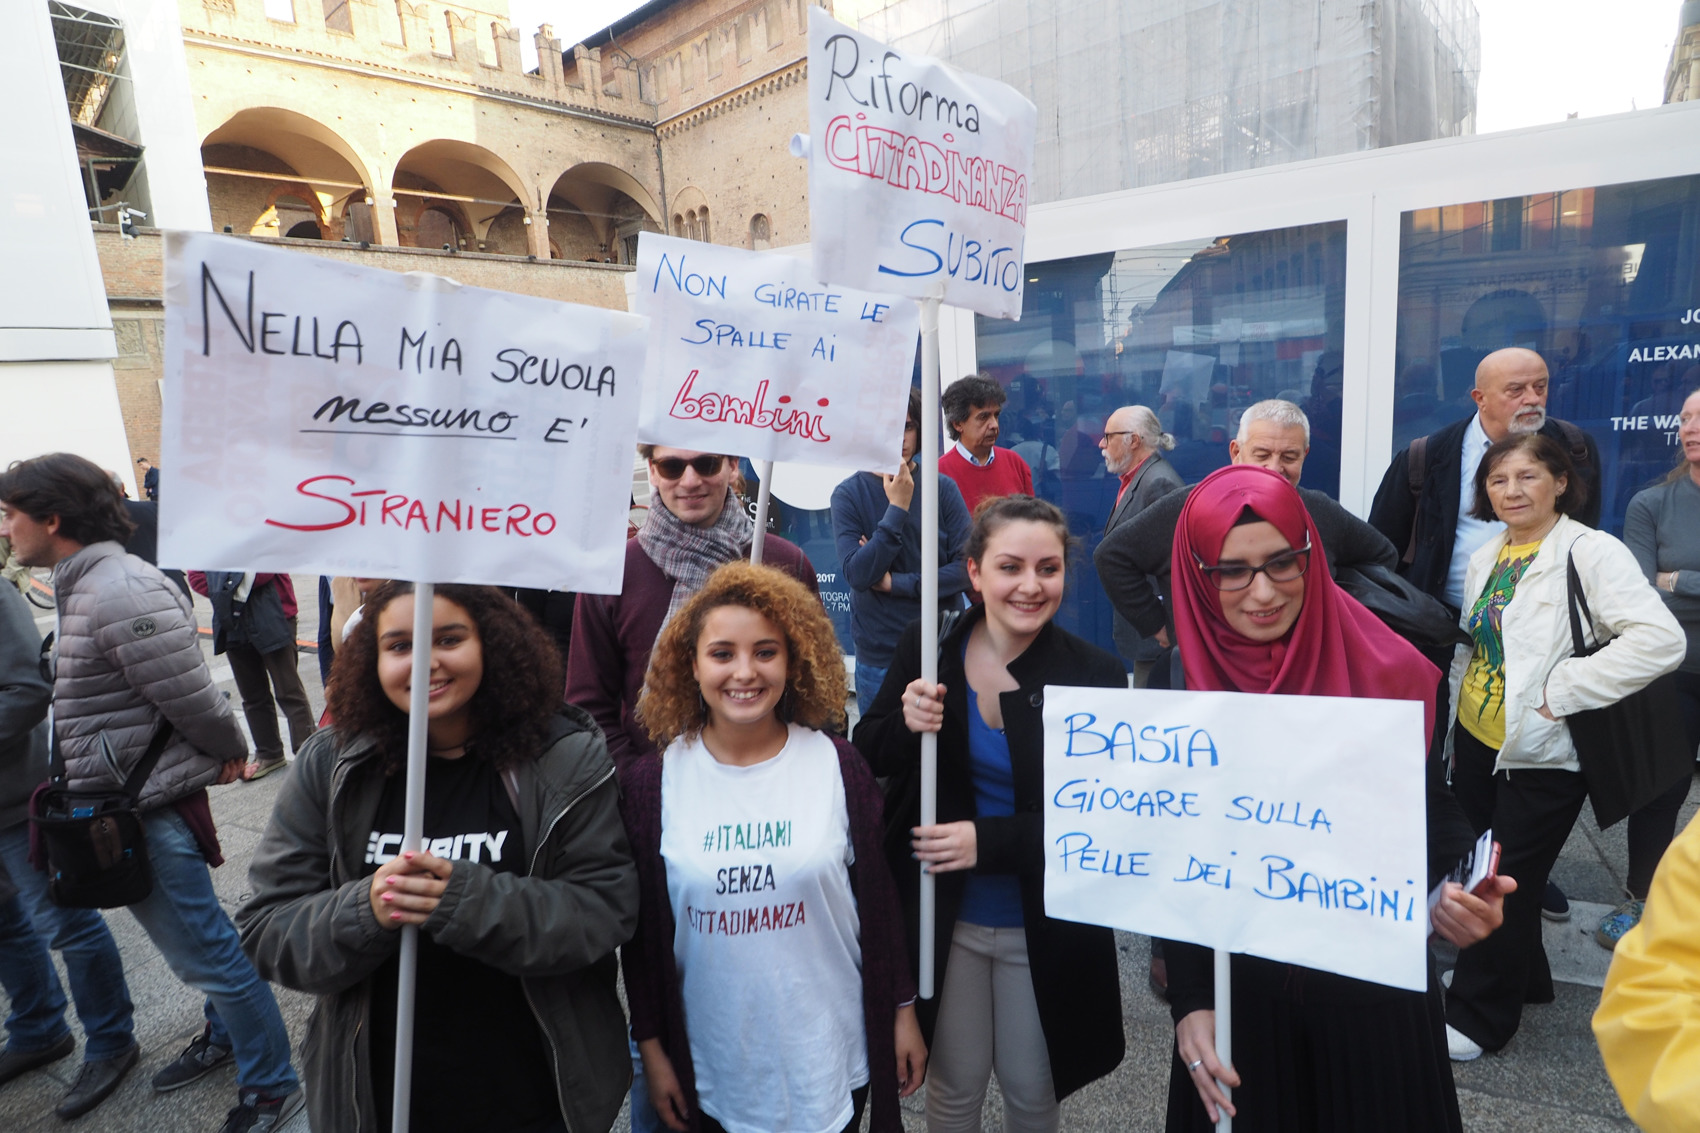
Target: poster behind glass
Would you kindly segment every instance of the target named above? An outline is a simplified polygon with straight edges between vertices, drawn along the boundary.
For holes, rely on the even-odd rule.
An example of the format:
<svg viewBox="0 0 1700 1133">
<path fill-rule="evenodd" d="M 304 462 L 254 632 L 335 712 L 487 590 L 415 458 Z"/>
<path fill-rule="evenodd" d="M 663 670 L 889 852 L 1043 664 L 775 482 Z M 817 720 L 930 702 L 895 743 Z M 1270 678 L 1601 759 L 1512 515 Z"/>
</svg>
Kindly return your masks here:
<svg viewBox="0 0 1700 1133">
<path fill-rule="evenodd" d="M 998 444 L 1019 453 L 1033 470 L 1037 494 L 1059 505 L 1083 546 L 1057 621 L 1066 628 L 1112 652 L 1111 608 L 1090 562 L 1120 489 L 1119 477 L 1108 474 L 1098 445 L 1108 416 L 1121 405 L 1145 405 L 1154 410 L 1177 444 L 1166 456 L 1188 484 L 1227 463 L 1242 411 L 1256 401 L 1278 397 L 1299 403 L 1311 418 L 1312 444 L 1300 484 L 1337 495 L 1339 481 L 1346 224 L 1334 222 L 1106 253 L 1029 265 L 1021 320 L 976 319 L 979 369 L 999 382 L 1007 393 Z"/>
<path fill-rule="evenodd" d="M 1402 219 L 1394 442 L 1397 447 L 1475 412 L 1469 396 L 1478 362 L 1491 351 L 1508 346 L 1524 346 L 1542 354 L 1551 376 L 1548 412 L 1591 432 L 1602 454 L 1602 528 L 1620 535 L 1629 498 L 1665 475 L 1677 463 L 1676 418 L 1686 395 L 1700 387 L 1700 177 L 1685 177 L 1450 205 L 1405 213 Z"/>
</svg>

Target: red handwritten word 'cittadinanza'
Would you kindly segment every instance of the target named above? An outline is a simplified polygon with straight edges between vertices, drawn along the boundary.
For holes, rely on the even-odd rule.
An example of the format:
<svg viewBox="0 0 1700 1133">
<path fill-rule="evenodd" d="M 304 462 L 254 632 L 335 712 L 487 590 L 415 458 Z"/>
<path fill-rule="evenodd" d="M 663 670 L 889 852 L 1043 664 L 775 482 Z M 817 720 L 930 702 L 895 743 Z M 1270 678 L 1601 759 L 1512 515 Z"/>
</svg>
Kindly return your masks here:
<svg viewBox="0 0 1700 1133">
<path fill-rule="evenodd" d="M 693 368 L 686 378 L 669 411 L 669 416 L 677 419 L 735 423 L 792 435 L 822 443 L 832 440 L 823 427 L 823 414 L 811 414 L 790 407 L 790 395 L 780 395 L 777 407 L 767 408 L 765 403 L 770 382 L 764 379 L 758 383 L 755 399 L 749 400 L 722 393 L 704 392 L 693 396 L 693 389 L 700 371 Z M 817 404 L 822 408 L 829 406 L 829 398 L 820 398 Z"/>
<path fill-rule="evenodd" d="M 358 489 L 354 478 L 330 473 L 305 479 L 296 486 L 297 495 L 316 502 L 314 508 L 328 509 L 323 520 L 315 522 L 290 522 L 266 517 L 265 524 L 302 532 L 330 531 L 346 527 L 396 527 L 402 531 L 419 530 L 427 533 L 478 532 L 522 537 L 547 536 L 557 528 L 555 516 L 524 503 L 485 507 L 470 500 L 424 500 L 382 488 Z"/>
<path fill-rule="evenodd" d="M 999 215 L 1025 227 L 1028 191 L 1027 178 L 1010 168 L 986 158 L 964 157 L 956 148 L 945 148 L 897 131 L 869 125 L 856 125 L 848 115 L 840 115 L 828 124 L 824 148 L 829 161 L 837 168 L 886 182 L 894 187 L 950 197 L 953 201 Z"/>
</svg>

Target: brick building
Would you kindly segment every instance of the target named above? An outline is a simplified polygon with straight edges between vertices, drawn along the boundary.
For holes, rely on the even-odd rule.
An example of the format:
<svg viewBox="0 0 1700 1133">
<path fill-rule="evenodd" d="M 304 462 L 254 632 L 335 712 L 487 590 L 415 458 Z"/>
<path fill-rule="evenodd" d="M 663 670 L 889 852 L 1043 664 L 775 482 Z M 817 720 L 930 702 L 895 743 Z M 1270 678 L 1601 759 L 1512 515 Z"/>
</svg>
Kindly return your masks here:
<svg viewBox="0 0 1700 1133">
<path fill-rule="evenodd" d="M 806 128 L 807 0 L 655 0 L 582 44 L 563 45 L 546 25 L 532 33 L 540 65 L 525 71 L 505 0 L 442 4 L 427 0 L 176 0 L 189 100 L 212 228 L 399 270 L 433 270 L 468 283 L 584 303 L 624 307 L 620 270 L 634 261 L 638 233 L 649 230 L 753 248 L 807 242 L 806 168 L 787 151 L 791 135 Z M 55 25 L 91 215 L 109 221 L 120 202 L 151 212 L 150 185 L 164 176 L 124 94 L 123 30 L 120 22 L 55 3 Z M 113 368 L 132 452 L 157 458 L 163 315 L 157 233 L 144 227 L 125 240 L 116 225 L 96 224 L 96 238 L 118 349 Z"/>
</svg>

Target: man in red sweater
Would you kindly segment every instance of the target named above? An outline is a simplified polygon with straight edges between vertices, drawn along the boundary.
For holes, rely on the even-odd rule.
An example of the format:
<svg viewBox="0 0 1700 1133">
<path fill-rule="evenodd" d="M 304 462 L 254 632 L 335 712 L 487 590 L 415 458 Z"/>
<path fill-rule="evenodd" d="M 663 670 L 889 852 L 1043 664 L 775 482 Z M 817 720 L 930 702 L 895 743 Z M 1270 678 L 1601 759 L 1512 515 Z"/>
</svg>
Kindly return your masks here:
<svg viewBox="0 0 1700 1133">
<path fill-rule="evenodd" d="M 1032 470 L 1016 452 L 994 445 L 999 433 L 999 418 L 1007 396 L 999 384 L 985 375 L 969 375 L 945 388 L 940 401 L 949 437 L 956 443 L 939 458 L 939 471 L 953 480 L 960 490 L 971 516 L 982 499 L 1015 494 L 1034 495 Z"/>
</svg>

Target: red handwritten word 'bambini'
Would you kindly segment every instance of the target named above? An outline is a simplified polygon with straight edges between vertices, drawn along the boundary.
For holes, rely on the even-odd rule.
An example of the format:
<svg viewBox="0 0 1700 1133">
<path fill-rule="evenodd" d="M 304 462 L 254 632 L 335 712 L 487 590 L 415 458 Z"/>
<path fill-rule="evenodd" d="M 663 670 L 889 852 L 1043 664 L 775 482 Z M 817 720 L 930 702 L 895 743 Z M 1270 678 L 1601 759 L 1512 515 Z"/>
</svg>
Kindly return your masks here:
<svg viewBox="0 0 1700 1133">
<path fill-rule="evenodd" d="M 348 527 L 377 527 L 394 526 L 404 531 L 416 529 L 427 533 L 478 532 L 524 537 L 550 535 L 558 525 L 554 515 L 521 502 L 500 506 L 482 506 L 470 500 L 423 500 L 381 488 L 356 490 L 356 480 L 345 476 L 330 474 L 308 478 L 296 485 L 297 495 L 329 506 L 326 516 L 321 522 L 288 522 L 267 517 L 265 524 L 303 532 L 327 531 Z"/>
<path fill-rule="evenodd" d="M 832 440 L 822 427 L 823 414 L 810 414 L 790 407 L 790 395 L 781 395 L 775 408 L 764 406 L 770 382 L 764 379 L 758 383 L 755 399 L 748 400 L 725 394 L 706 392 L 693 396 L 693 388 L 700 371 L 693 369 L 686 378 L 669 411 L 669 416 L 677 419 L 736 423 L 793 435 L 822 443 Z M 823 408 L 829 406 L 829 398 L 820 398 L 817 404 Z"/>
<path fill-rule="evenodd" d="M 985 158 L 965 157 L 955 148 L 945 148 L 898 131 L 867 125 L 856 125 L 848 115 L 837 116 L 828 124 L 824 148 L 829 161 L 836 167 L 874 179 L 884 180 L 894 187 L 947 196 L 959 204 L 965 204 L 1004 217 L 1025 227 L 1028 191 L 1027 178 L 1011 168 Z"/>
</svg>

